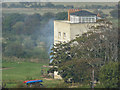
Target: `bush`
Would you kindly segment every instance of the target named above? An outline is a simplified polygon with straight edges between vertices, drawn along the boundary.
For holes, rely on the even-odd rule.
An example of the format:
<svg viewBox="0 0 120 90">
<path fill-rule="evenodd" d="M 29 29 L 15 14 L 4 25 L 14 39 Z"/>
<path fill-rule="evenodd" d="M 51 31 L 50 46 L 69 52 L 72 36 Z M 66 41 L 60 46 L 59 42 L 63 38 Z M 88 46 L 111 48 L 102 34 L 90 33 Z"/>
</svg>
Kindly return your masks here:
<svg viewBox="0 0 120 90">
<path fill-rule="evenodd" d="M 118 10 L 116 9 L 117 10 L 112 10 L 110 13 L 113 18 L 118 18 Z"/>
<path fill-rule="evenodd" d="M 67 17 L 68 13 L 66 12 L 60 12 L 56 14 L 56 19 L 59 20 L 66 20 L 68 16 Z"/>
<path fill-rule="evenodd" d="M 102 89 L 103 87 L 106 88 L 117 88 L 118 86 L 118 80 L 119 76 L 118 69 L 118 62 L 109 62 L 109 63 L 105 65 L 102 67 L 101 67 L 99 76 L 100 82 Z"/>
</svg>

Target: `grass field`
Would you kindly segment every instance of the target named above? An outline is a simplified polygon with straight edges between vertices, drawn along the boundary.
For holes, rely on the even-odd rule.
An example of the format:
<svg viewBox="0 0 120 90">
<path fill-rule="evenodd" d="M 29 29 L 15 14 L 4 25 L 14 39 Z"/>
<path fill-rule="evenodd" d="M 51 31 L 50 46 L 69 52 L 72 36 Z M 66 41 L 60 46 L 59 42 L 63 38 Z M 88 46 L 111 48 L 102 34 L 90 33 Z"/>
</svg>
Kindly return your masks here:
<svg viewBox="0 0 120 90">
<path fill-rule="evenodd" d="M 17 87 L 22 84 L 22 86 L 23 84 L 24 86 L 23 81 L 28 80 L 35 79 L 39 79 L 43 80 L 43 85 L 46 87 L 56 87 L 56 85 L 61 83 L 64 81 L 58 80 L 53 80 L 55 79 L 49 80 L 45 79 L 42 77 L 41 76 L 41 69 L 45 69 L 46 72 L 48 69 L 49 68 L 44 68 L 41 66 L 46 65 L 48 64 L 39 63 L 23 62 L 18 62 L 20 63 L 16 62 L 3 62 L 2 66 L 3 68 L 2 75 L 2 79 L 5 85 L 6 82 L 6 87 L 9 88 Z"/>
</svg>

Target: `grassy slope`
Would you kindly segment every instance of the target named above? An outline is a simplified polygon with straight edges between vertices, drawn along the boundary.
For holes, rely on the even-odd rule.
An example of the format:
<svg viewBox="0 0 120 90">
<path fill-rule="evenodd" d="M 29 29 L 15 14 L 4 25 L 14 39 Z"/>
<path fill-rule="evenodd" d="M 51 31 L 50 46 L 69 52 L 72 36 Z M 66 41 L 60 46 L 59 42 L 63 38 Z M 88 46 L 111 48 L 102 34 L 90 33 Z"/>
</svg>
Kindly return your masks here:
<svg viewBox="0 0 120 90">
<path fill-rule="evenodd" d="M 5 84 L 6 82 L 6 87 L 10 87 L 9 88 L 13 87 L 17 87 L 17 85 L 22 84 L 24 80 L 35 79 L 42 79 L 43 81 L 43 85 L 47 87 L 57 87 L 55 86 L 63 81 L 55 80 L 45 80 L 45 79 L 41 77 L 41 68 L 43 68 L 42 66 L 44 65 L 48 65 L 46 64 L 38 63 L 24 62 L 20 63 L 14 62 L 3 62 L 3 67 L 9 68 L 11 69 L 4 69 L 2 73 L 2 78 L 4 82 Z M 44 68 L 47 72 L 47 70 L 49 68 Z"/>
</svg>

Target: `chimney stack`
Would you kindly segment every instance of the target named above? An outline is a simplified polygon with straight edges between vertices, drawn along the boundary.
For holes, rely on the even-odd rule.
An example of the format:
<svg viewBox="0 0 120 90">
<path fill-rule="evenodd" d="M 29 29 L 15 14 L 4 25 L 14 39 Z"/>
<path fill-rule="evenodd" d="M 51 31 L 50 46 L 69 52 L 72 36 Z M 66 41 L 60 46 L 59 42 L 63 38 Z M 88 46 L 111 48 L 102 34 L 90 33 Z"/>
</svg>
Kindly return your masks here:
<svg viewBox="0 0 120 90">
<path fill-rule="evenodd" d="M 70 21 L 70 13 L 72 13 L 77 12 L 82 10 L 80 9 L 69 9 L 68 12 L 68 21 Z"/>
<path fill-rule="evenodd" d="M 70 21 L 70 8 L 68 11 L 68 21 Z"/>
</svg>

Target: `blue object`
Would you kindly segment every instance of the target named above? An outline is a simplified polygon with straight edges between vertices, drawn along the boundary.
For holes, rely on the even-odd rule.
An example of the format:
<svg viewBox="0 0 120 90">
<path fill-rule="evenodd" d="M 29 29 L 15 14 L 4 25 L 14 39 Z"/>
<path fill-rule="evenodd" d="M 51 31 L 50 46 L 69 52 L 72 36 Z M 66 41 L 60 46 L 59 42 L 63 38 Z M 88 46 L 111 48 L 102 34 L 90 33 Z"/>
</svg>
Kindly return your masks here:
<svg viewBox="0 0 120 90">
<path fill-rule="evenodd" d="M 27 81 L 26 84 L 31 83 L 40 82 L 44 82 L 41 80 L 34 80 L 32 81 Z"/>
</svg>

